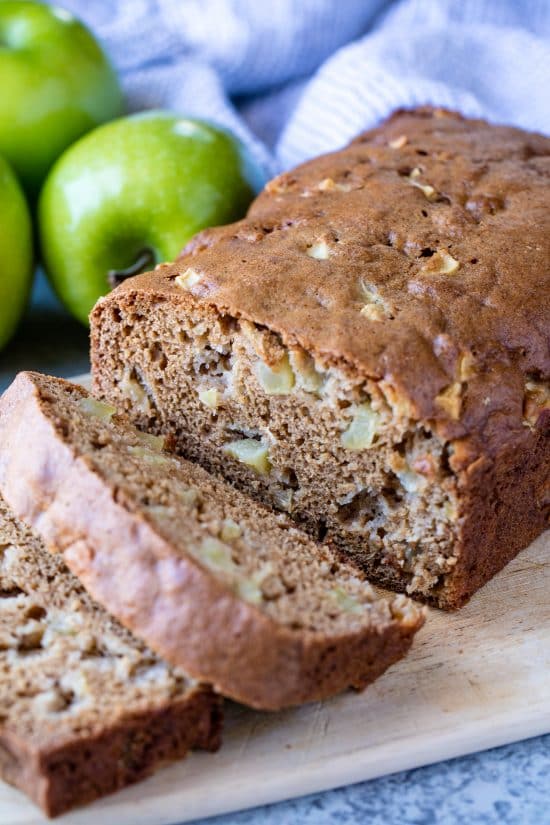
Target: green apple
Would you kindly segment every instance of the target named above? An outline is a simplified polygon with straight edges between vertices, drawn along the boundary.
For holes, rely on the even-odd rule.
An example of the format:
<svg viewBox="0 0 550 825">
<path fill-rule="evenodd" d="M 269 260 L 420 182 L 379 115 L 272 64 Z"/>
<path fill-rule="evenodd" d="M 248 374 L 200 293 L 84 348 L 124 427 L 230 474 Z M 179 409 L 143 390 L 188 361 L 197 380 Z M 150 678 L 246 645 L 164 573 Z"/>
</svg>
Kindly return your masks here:
<svg viewBox="0 0 550 825">
<path fill-rule="evenodd" d="M 189 239 L 202 228 L 235 220 L 243 215 L 255 192 L 264 182 L 263 174 L 251 161 L 241 144 L 228 132 L 205 122 L 184 118 L 168 112 L 152 111 L 123 118 L 98 128 L 69 149 L 56 163 L 46 181 L 39 202 L 39 224 L 43 259 L 47 273 L 58 295 L 70 311 L 84 323 L 97 299 L 109 290 L 109 272 L 114 270 L 135 272 L 175 258 Z"/>
<path fill-rule="evenodd" d="M 121 94 L 115 73 L 100 46 L 85 26 L 64 9 L 28 0 L 0 0 L 0 152 L 11 164 L 29 194 L 36 195 L 49 168 L 66 147 L 92 128 L 121 114 Z"/>
<path fill-rule="evenodd" d="M 23 192 L 12 170 L 4 159 L 0 156 L 0 349 L 2 349 L 12 335 L 26 306 L 31 284 L 33 271 L 32 228 L 29 210 Z"/>
</svg>

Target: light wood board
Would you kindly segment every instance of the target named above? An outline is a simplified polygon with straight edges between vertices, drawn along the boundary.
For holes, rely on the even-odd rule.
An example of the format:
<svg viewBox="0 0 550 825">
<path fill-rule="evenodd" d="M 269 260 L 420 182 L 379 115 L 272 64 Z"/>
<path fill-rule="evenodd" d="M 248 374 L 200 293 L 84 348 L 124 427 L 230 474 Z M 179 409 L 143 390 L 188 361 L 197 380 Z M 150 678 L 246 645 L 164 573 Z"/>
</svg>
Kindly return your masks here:
<svg viewBox="0 0 550 825">
<path fill-rule="evenodd" d="M 149 780 L 56 820 L 62 825 L 168 825 L 327 789 L 442 760 L 550 731 L 550 530 L 520 555 L 457 614 L 447 614 L 430 609 L 426 626 L 420 631 L 410 654 L 362 694 L 348 693 L 326 702 L 276 714 L 261 714 L 227 703 L 225 743 L 216 755 L 198 754 L 164 769 Z M 21 793 L 0 782 L 0 824 L 5 825 L 42 825 L 47 822 Z"/>
</svg>

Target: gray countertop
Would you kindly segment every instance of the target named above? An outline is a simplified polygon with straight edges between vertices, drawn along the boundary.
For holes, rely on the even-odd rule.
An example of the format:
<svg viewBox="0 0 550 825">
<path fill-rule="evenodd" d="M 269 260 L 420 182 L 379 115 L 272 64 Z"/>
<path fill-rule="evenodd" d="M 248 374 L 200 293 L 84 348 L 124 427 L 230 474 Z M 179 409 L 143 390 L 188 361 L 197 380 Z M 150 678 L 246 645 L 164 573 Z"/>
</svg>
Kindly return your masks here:
<svg viewBox="0 0 550 825">
<path fill-rule="evenodd" d="M 482 823 L 488 825 L 550 824 L 550 735 L 469 756 L 328 792 L 209 820 L 210 825 L 364 825 L 431 825 L 437 823 Z M 0 389 L 4 388 L 19 369 L 35 369 L 65 376 L 88 371 L 88 336 L 86 330 L 68 317 L 49 290 L 43 278 L 38 277 L 29 311 L 16 337 L 0 357 Z"/>
</svg>

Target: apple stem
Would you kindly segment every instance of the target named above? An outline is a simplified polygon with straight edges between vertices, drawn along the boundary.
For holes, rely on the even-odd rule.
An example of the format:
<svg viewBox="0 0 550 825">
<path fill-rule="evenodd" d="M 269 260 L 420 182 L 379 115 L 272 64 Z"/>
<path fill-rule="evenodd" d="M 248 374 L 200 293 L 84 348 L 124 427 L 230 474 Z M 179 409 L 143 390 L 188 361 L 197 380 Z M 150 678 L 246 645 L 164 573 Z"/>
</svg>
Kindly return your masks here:
<svg viewBox="0 0 550 825">
<path fill-rule="evenodd" d="M 139 252 L 135 262 L 125 269 L 114 270 L 109 270 L 107 274 L 107 279 L 110 287 L 113 289 L 126 280 L 140 273 L 152 268 L 155 263 L 155 254 L 151 248 L 147 247 Z"/>
</svg>

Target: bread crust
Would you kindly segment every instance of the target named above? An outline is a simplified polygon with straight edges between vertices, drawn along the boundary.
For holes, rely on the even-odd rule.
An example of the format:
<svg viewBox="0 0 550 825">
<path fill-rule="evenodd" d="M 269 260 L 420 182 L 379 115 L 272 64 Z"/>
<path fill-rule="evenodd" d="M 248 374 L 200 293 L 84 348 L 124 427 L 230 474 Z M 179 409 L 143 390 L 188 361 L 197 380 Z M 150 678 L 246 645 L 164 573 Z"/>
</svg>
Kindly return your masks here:
<svg viewBox="0 0 550 825">
<path fill-rule="evenodd" d="M 461 508 L 461 514 L 457 553 L 460 563 L 438 592 L 436 605 L 448 609 L 455 609 L 466 603 L 473 593 L 489 580 L 548 527 L 550 506 L 550 409 L 540 415 L 535 430 L 522 435 L 518 442 L 507 443 L 494 459 L 482 455 L 458 473 Z"/>
<path fill-rule="evenodd" d="M 79 454 L 62 437 L 41 407 L 40 391 L 32 373 L 20 373 L 0 402 L 0 433 L 4 447 L 0 456 L 0 489 L 17 515 L 35 528 L 49 548 L 62 553 L 67 566 L 78 576 L 92 596 L 169 663 L 179 666 L 196 679 L 212 684 L 218 692 L 257 708 L 274 709 L 325 698 L 351 686 L 360 690 L 405 654 L 424 618 L 418 610 L 410 621 L 389 620 L 386 624 L 363 627 L 338 637 L 283 627 L 250 603 L 241 600 L 190 556 L 179 554 L 154 528 L 141 510 L 95 470 L 88 458 Z"/>
<path fill-rule="evenodd" d="M 175 315 L 214 307 L 223 317 L 247 320 L 276 333 L 285 347 L 299 346 L 354 377 L 389 383 L 419 426 L 427 426 L 446 446 L 459 497 L 455 553 L 458 562 L 426 599 L 447 610 L 458 607 L 549 525 L 550 313 L 548 178 L 550 138 L 516 129 L 463 118 L 459 114 L 426 107 L 398 113 L 339 152 L 314 159 L 272 181 L 252 205 L 246 219 L 230 226 L 206 230 L 190 242 L 177 262 L 133 279 L 99 302 L 92 313 L 92 364 L 96 391 L 116 397 L 116 388 L 110 387 L 104 333 L 110 313 L 137 300 Z M 366 271 L 391 313 L 378 321 L 362 315 L 359 284 Z M 452 254 L 460 266 L 455 274 L 432 274 L 426 264 L 440 247 Z M 535 382 L 545 397 L 536 416 L 526 416 L 529 382 Z M 319 261 L 305 252 L 320 237 L 333 249 L 328 260 Z M 201 281 L 189 290 L 180 289 L 174 279 L 190 268 L 201 274 Z M 442 393 L 456 388 L 460 413 L 438 402 Z M 403 590 L 403 578 L 387 569 L 379 572 L 384 583 Z M 376 579 L 377 570 L 367 568 L 368 575 Z"/>
<path fill-rule="evenodd" d="M 164 706 L 132 715 L 122 714 L 119 723 L 57 742 L 33 742 L 8 729 L 0 728 L 0 777 L 25 792 L 50 817 L 55 817 L 76 806 L 85 804 L 145 778 L 165 762 L 184 757 L 191 748 L 215 751 L 220 746 L 222 717 L 221 698 L 199 688 L 193 694 L 168 702 Z"/>
</svg>

